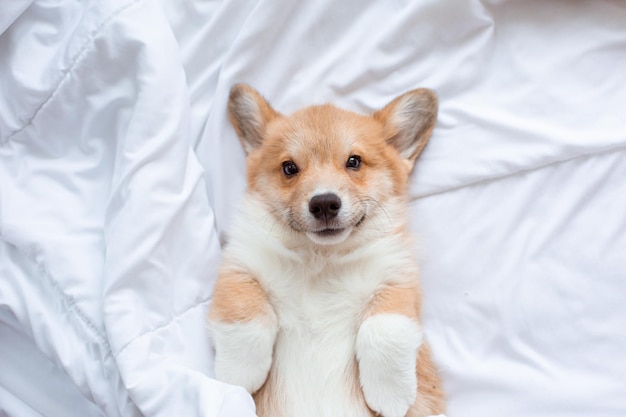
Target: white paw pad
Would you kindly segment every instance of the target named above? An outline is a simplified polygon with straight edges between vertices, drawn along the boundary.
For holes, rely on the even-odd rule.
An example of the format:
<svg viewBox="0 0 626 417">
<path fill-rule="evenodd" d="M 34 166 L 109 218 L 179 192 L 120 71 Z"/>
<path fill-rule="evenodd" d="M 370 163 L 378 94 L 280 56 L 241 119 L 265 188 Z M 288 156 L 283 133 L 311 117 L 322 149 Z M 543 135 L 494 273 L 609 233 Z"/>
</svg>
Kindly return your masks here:
<svg viewBox="0 0 626 417">
<path fill-rule="evenodd" d="M 417 391 L 417 385 L 416 364 L 418 351 L 423 339 L 421 328 L 416 321 L 406 316 L 398 314 L 378 314 L 368 318 L 361 324 L 356 341 L 356 354 L 359 365 L 359 376 L 365 399 L 371 409 L 385 417 L 404 417 L 416 399 Z"/>
</svg>

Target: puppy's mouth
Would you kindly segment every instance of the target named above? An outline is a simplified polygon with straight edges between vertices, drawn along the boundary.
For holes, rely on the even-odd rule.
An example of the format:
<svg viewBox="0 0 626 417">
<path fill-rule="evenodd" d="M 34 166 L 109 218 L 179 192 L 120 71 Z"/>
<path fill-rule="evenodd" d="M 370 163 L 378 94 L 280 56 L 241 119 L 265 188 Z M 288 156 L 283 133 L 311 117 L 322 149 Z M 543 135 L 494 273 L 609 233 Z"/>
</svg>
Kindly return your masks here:
<svg viewBox="0 0 626 417">
<path fill-rule="evenodd" d="M 361 218 L 355 223 L 346 227 L 331 227 L 319 230 L 312 232 L 322 237 L 330 237 L 338 235 L 342 233 L 347 229 L 350 229 L 358 227 L 362 224 L 365 219 L 365 214 L 363 214 Z"/>
<path fill-rule="evenodd" d="M 345 228 L 328 228 L 318 231 L 312 233 L 314 233 L 321 237 L 330 237 L 338 235 L 342 233 L 347 229 Z"/>
<path fill-rule="evenodd" d="M 335 244 L 342 242 L 350 235 L 353 229 L 361 225 L 365 219 L 365 213 L 355 224 L 344 227 L 327 227 L 319 230 L 311 231 L 306 233 L 309 238 L 316 243 L 324 245 Z"/>
</svg>

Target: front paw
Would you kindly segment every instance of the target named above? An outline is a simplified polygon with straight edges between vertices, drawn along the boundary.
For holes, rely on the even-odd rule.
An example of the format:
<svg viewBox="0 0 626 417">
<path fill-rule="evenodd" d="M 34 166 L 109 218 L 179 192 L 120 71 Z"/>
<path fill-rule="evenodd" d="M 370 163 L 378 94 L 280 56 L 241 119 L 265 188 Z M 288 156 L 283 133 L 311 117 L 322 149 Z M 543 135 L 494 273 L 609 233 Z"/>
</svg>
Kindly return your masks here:
<svg viewBox="0 0 626 417">
<path fill-rule="evenodd" d="M 361 325 L 356 340 L 356 354 L 359 365 L 359 378 L 366 402 L 371 409 L 385 417 L 401 417 L 405 416 L 411 405 L 415 402 L 417 393 L 417 383 L 416 364 L 418 351 L 423 339 L 420 325 L 414 320 L 404 315 L 384 313 L 368 317 Z"/>
<path fill-rule="evenodd" d="M 259 320 L 240 323 L 229 323 L 214 321 L 209 321 L 210 334 L 216 351 L 215 360 L 215 373 L 218 380 L 234 385 L 242 386 L 251 394 L 257 391 L 264 383 L 267 378 L 272 362 L 272 354 L 276 333 L 276 325 Z"/>
</svg>

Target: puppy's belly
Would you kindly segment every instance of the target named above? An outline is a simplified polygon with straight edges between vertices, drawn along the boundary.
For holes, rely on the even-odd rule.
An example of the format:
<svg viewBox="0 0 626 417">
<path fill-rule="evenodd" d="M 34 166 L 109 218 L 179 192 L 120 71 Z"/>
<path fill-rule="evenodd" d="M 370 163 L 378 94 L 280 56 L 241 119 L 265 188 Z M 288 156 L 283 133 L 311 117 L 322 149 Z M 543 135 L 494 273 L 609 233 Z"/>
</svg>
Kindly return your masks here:
<svg viewBox="0 0 626 417">
<path fill-rule="evenodd" d="M 373 415 L 366 405 L 358 379 L 358 372 L 355 351 L 356 330 L 351 323 L 343 322 L 316 326 L 305 323 L 298 327 L 279 330 L 275 346 L 273 364 L 265 386 L 255 396 L 259 417 L 286 417 L 290 416 L 309 417 L 327 417 L 331 416 L 354 417 L 372 417 Z"/>
</svg>

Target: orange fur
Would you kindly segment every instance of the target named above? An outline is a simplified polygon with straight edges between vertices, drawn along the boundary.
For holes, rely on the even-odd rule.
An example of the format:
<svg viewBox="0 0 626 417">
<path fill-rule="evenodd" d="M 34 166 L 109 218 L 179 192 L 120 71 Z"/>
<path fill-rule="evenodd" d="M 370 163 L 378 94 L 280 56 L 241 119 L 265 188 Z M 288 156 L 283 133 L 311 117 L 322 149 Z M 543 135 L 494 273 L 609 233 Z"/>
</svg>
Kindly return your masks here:
<svg viewBox="0 0 626 417">
<path fill-rule="evenodd" d="M 419 319 L 421 304 L 421 297 L 419 288 L 416 280 L 408 285 L 399 286 L 397 285 L 389 285 L 380 290 L 374 297 L 370 303 L 366 312 L 366 316 L 383 313 L 391 313 L 402 314 L 408 317 Z"/>
<path fill-rule="evenodd" d="M 248 180 L 250 189 L 257 192 L 265 192 L 269 186 L 290 189 L 307 177 L 310 181 L 302 188 L 311 187 L 311 183 L 319 183 L 326 175 L 345 185 L 352 183 L 360 187 L 374 187 L 380 171 L 384 168 L 392 176 L 394 194 L 399 194 L 405 191 L 407 183 L 408 169 L 401 164 L 392 164 L 397 151 L 380 140 L 386 134 L 384 124 L 372 117 L 359 115 L 336 108 L 330 105 L 308 107 L 288 117 L 281 116 L 274 118 L 267 124 L 263 147 L 249 156 L 247 163 L 248 169 Z M 281 163 L 288 159 L 294 159 L 303 172 L 294 182 L 280 175 Z M 363 162 L 368 169 L 354 172 L 345 170 L 345 158 L 352 153 L 364 156 Z"/>
<path fill-rule="evenodd" d="M 217 319 L 224 322 L 243 322 L 263 317 L 271 308 L 265 292 L 259 284 L 257 280 L 244 270 L 225 265 L 220 271 L 214 289 L 213 299 L 209 315 L 210 319 Z"/>
<path fill-rule="evenodd" d="M 405 417 L 426 417 L 432 415 L 444 414 L 446 410 L 445 403 L 445 397 L 441 381 L 438 374 L 437 369 L 432 359 L 432 354 L 429 346 L 425 341 L 419 350 L 416 370 L 418 377 L 418 389 L 417 400 L 409 410 Z"/>
</svg>

